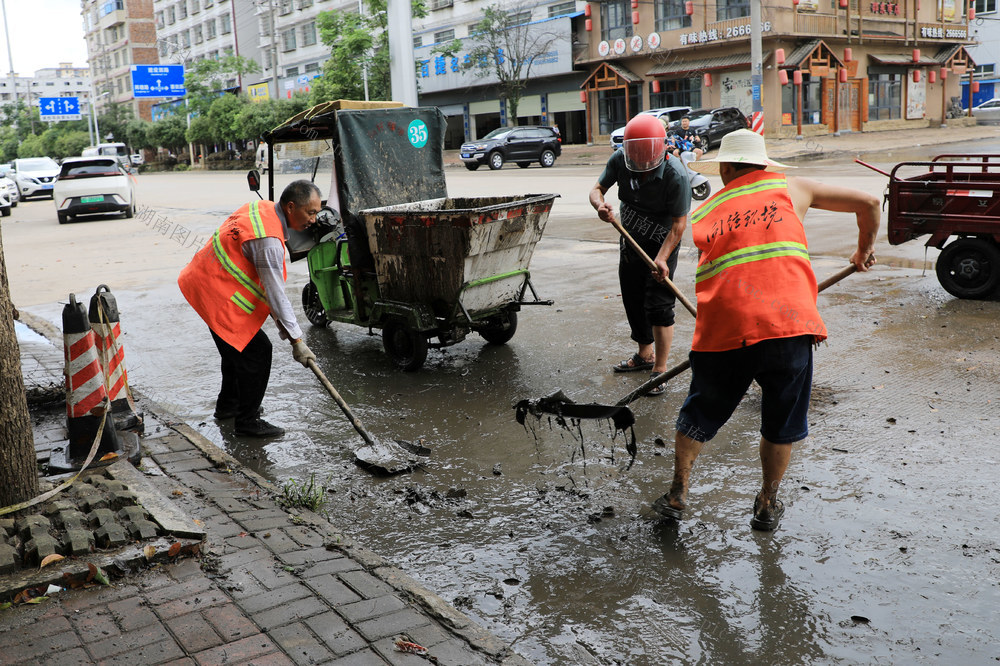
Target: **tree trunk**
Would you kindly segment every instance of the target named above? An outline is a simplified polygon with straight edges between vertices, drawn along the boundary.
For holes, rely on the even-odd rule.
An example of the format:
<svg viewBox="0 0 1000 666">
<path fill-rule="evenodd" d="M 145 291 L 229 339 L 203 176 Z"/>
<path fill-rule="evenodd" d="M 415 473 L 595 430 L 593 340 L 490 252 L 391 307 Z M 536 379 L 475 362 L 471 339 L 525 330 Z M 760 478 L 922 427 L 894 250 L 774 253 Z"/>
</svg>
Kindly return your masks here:
<svg viewBox="0 0 1000 666">
<path fill-rule="evenodd" d="M 0 234 L 0 481 L 0 508 L 34 498 L 39 492 L 32 428 L 27 403 L 21 368 L 19 347 L 17 343 L 1 236 Z"/>
</svg>

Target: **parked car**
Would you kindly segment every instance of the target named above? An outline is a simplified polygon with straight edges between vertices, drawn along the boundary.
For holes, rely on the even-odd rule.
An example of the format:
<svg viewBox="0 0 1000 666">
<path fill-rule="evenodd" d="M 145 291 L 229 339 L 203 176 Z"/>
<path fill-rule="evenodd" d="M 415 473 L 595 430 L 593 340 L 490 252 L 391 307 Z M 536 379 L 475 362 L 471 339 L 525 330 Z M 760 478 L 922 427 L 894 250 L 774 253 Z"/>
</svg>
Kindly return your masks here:
<svg viewBox="0 0 1000 666">
<path fill-rule="evenodd" d="M 4 191 L 0 191 L 0 215 L 5 217 L 11 215 L 12 209 L 12 205 L 11 201 L 8 197 L 7 190 L 2 190 Z"/>
<path fill-rule="evenodd" d="M 686 114 L 690 120 L 690 126 L 701 138 L 706 151 L 720 144 L 723 137 L 732 131 L 751 128 L 747 117 L 736 107 L 721 107 L 713 109 L 699 109 Z M 671 124 L 671 129 L 679 128 L 680 124 L 679 120 Z"/>
<path fill-rule="evenodd" d="M 19 189 L 13 178 L 0 171 L 0 191 L 5 193 L 12 207 L 16 207 L 20 199 Z"/>
<path fill-rule="evenodd" d="M 63 224 L 78 215 L 101 213 L 123 213 L 125 218 L 133 218 L 136 208 L 134 181 L 115 156 L 67 157 L 63 162 L 55 185 L 54 196 L 59 223 Z"/>
<path fill-rule="evenodd" d="M 978 123 L 1000 123 L 1000 99 L 995 98 L 976 106 L 972 108 L 972 115 L 976 118 Z"/>
<path fill-rule="evenodd" d="M 674 106 L 647 110 L 636 115 L 653 115 L 658 118 L 666 117 L 670 123 L 677 121 L 692 110 L 690 106 Z M 623 141 L 625 127 L 624 126 L 614 130 L 611 134 L 610 144 L 613 150 L 620 149 Z"/>
<path fill-rule="evenodd" d="M 60 167 L 55 161 L 48 157 L 16 158 L 12 164 L 15 181 L 20 191 L 20 196 L 22 200 L 39 195 L 52 197 L 52 191 L 55 180 L 59 173 Z"/>
<path fill-rule="evenodd" d="M 142 153 L 135 153 L 130 156 L 130 161 L 132 166 L 139 166 L 144 164 L 144 158 Z"/>
<path fill-rule="evenodd" d="M 512 161 L 522 168 L 526 168 L 536 161 L 543 167 L 551 167 L 561 152 L 561 137 L 557 128 L 550 126 L 523 126 L 519 127 L 505 127 L 494 130 L 479 140 L 461 144 L 460 155 L 467 169 L 475 171 L 481 164 L 486 164 L 493 170 L 500 169 L 506 161 Z"/>
</svg>

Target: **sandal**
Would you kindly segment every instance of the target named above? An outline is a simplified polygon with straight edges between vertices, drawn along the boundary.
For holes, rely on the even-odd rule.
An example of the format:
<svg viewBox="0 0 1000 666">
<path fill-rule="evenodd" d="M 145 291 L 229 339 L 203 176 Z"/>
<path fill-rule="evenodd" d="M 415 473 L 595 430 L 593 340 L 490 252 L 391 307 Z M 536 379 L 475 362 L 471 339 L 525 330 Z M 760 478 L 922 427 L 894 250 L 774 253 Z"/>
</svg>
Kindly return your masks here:
<svg viewBox="0 0 1000 666">
<path fill-rule="evenodd" d="M 751 529 L 762 531 L 775 531 L 779 525 L 784 512 L 784 507 L 782 501 L 774 497 L 769 508 L 763 507 L 759 494 L 754 503 L 753 512 L 753 516 L 750 522 Z"/>
<path fill-rule="evenodd" d="M 665 392 L 666 388 L 666 381 L 647 390 L 646 395 L 651 396 L 657 396 L 661 395 Z M 654 378 L 661 374 L 661 373 L 654 372 L 650 374 L 650 378 Z"/>
<path fill-rule="evenodd" d="M 656 500 L 652 504 L 652 510 L 662 517 L 677 520 L 681 520 L 683 516 L 683 508 L 676 508 L 670 504 L 669 492 Z"/>
<path fill-rule="evenodd" d="M 654 364 L 652 360 L 648 361 L 644 359 L 637 353 L 630 358 L 623 360 L 613 366 L 613 371 L 619 373 L 632 372 L 646 370 L 653 367 Z"/>
</svg>

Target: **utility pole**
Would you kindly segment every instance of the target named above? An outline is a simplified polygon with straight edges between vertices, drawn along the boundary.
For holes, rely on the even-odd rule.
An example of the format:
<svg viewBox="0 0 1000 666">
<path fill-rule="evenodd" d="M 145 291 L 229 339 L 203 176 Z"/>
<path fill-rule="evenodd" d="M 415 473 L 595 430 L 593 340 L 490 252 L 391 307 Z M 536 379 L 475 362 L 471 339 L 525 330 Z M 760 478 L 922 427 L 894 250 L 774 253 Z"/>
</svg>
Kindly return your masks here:
<svg viewBox="0 0 1000 666">
<path fill-rule="evenodd" d="M 368 71 L 367 63 L 363 61 L 362 70 L 364 90 L 364 97 L 365 101 L 369 101 Z M 358 10 L 359 16 L 363 20 L 364 16 L 363 5 L 363 0 L 358 0 Z M 366 52 L 365 57 L 367 58 L 368 54 Z"/>
<path fill-rule="evenodd" d="M 417 92 L 412 37 L 412 8 L 409 0 L 387 0 L 387 28 L 389 35 L 390 69 L 392 98 L 414 108 L 417 104 Z"/>
<path fill-rule="evenodd" d="M 5 0 L 0 0 L 0 5 L 2 8 L 5 34 L 7 45 L 10 75 L 12 90 L 14 95 L 13 100 L 15 108 L 17 107 L 17 100 L 18 102 L 16 83 L 16 76 L 13 66 L 11 45 L 9 35 L 9 26 L 7 18 Z"/>
<path fill-rule="evenodd" d="M 751 124 L 754 125 L 755 121 L 760 122 L 763 113 L 762 98 L 762 33 L 761 10 L 761 0 L 750 0 L 751 42 L 751 77 L 752 109 Z M 763 135 L 763 124 L 761 128 Z"/>
<path fill-rule="evenodd" d="M 277 37 L 275 23 L 275 8 L 274 4 L 275 0 L 268 0 L 269 6 L 269 18 L 271 38 L 271 55 L 272 75 L 273 99 L 279 99 L 278 76 L 277 43 Z"/>
</svg>

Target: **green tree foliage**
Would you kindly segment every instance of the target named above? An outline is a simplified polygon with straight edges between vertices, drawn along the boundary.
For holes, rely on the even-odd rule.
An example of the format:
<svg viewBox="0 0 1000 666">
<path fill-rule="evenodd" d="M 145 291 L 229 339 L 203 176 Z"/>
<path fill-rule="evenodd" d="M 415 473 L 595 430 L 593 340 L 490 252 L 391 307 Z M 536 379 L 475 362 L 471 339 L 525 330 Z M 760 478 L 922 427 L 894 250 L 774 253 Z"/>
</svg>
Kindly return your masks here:
<svg viewBox="0 0 1000 666">
<path fill-rule="evenodd" d="M 125 132 L 126 142 L 134 149 L 152 149 L 156 147 L 149 137 L 149 133 L 152 123 L 139 118 L 133 118 L 126 125 Z"/>
<path fill-rule="evenodd" d="M 188 64 L 185 73 L 185 83 L 190 111 L 197 115 L 207 115 L 213 102 L 219 97 L 219 93 L 229 87 L 231 82 L 240 76 L 260 71 L 256 62 L 242 56 L 228 55 L 218 59 L 207 58 Z"/>
<path fill-rule="evenodd" d="M 564 38 L 560 34 L 543 29 L 544 24 L 533 24 L 520 18 L 534 5 L 520 4 L 514 6 L 494 4 L 484 10 L 482 19 L 464 43 L 460 39 L 436 48 L 432 51 L 453 58 L 464 46 L 469 57 L 462 64 L 463 69 L 472 70 L 478 77 L 491 77 L 497 81 L 496 86 L 501 97 L 506 99 L 509 107 L 508 122 L 516 125 L 519 102 L 530 78 L 535 61 L 552 50 L 556 42 Z"/>
<path fill-rule="evenodd" d="M 90 137 L 87 131 L 72 130 L 61 133 L 55 141 L 54 146 L 54 150 L 48 153 L 51 157 L 61 158 L 81 155 L 83 149 L 90 145 Z"/>
<path fill-rule="evenodd" d="M 45 156 L 45 152 L 43 143 L 41 137 L 31 134 L 21 141 L 17 151 L 17 158 L 24 158 Z"/>
<path fill-rule="evenodd" d="M 179 116 L 169 116 L 151 124 L 148 130 L 148 139 L 153 145 L 177 152 L 186 145 L 186 119 Z"/>
<path fill-rule="evenodd" d="M 9 125 L 5 125 L 0 128 L 0 162 L 7 163 L 16 158 L 20 140 L 14 127 Z"/>
<path fill-rule="evenodd" d="M 291 99 L 267 99 L 246 104 L 241 107 L 235 119 L 236 130 L 240 139 L 258 141 L 263 133 L 272 129 L 294 115 L 308 108 L 310 101 L 310 95 L 305 93 L 295 93 Z"/>
<path fill-rule="evenodd" d="M 24 140 L 28 135 L 43 131 L 44 123 L 41 122 L 38 108 L 33 106 L 29 107 L 23 98 L 18 98 L 17 103 L 9 103 L 0 107 L 0 114 L 2 114 L 2 125 L 14 127 L 18 140 Z"/>
<path fill-rule="evenodd" d="M 196 116 L 191 119 L 190 127 L 187 128 L 185 135 L 187 142 L 195 144 L 210 145 L 215 143 L 218 139 L 216 128 L 208 117 L 202 116 Z"/>
<path fill-rule="evenodd" d="M 333 10 L 319 13 L 317 20 L 321 41 L 331 48 L 331 57 L 324 63 L 322 76 L 314 81 L 311 96 L 313 104 L 332 99 L 364 99 L 364 72 L 367 71 L 369 95 L 370 99 L 387 100 L 391 98 L 391 83 L 389 61 L 389 37 L 387 29 L 387 0 L 364 0 L 364 17 L 353 11 Z M 427 13 L 424 0 L 411 0 L 413 18 L 423 18 Z M 409 41 L 410 37 L 408 33 L 403 38 Z"/>
<path fill-rule="evenodd" d="M 112 102 L 106 105 L 104 112 L 98 118 L 98 124 L 101 136 L 97 143 L 112 142 L 125 142 L 127 134 L 127 124 L 135 117 L 131 105 Z"/>
<path fill-rule="evenodd" d="M 245 138 L 240 134 L 237 123 L 238 114 L 244 106 L 251 103 L 245 96 L 241 95 L 224 94 L 213 101 L 209 108 L 207 116 L 215 131 L 216 141 L 222 142 L 229 141 L 239 141 Z"/>
</svg>

